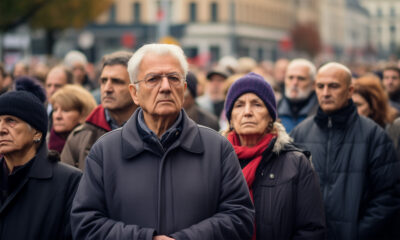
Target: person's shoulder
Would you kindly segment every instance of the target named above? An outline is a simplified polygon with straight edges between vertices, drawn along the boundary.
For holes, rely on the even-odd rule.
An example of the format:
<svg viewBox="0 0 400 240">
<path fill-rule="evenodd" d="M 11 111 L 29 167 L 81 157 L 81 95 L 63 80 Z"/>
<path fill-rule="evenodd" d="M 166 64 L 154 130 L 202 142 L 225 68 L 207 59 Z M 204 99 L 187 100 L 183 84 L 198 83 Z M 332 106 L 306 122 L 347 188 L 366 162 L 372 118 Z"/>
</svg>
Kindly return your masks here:
<svg viewBox="0 0 400 240">
<path fill-rule="evenodd" d="M 79 169 L 68 164 L 63 163 L 58 161 L 53 163 L 53 167 L 54 175 L 61 177 L 81 177 L 82 173 L 83 172 Z"/>
<path fill-rule="evenodd" d="M 362 131 L 359 131 L 355 133 L 358 134 L 365 134 L 364 138 L 368 141 L 376 142 L 380 142 L 382 143 L 391 141 L 385 130 L 371 119 L 368 118 L 363 116 L 359 116 L 359 121 L 360 125 L 358 129 L 362 129 Z"/>
<path fill-rule="evenodd" d="M 121 135 L 122 128 L 117 128 L 117 129 L 107 132 L 106 132 L 97 138 L 95 142 L 94 140 L 93 147 L 91 148 L 96 148 L 100 146 L 101 146 L 101 148 L 109 147 L 111 148 L 115 148 L 116 145 L 120 144 L 120 143 L 122 140 L 122 133 Z"/>
<path fill-rule="evenodd" d="M 291 135 L 297 132 L 297 133 L 302 132 L 308 132 L 311 127 L 315 125 L 317 125 L 314 120 L 314 117 L 316 116 L 309 116 L 297 125 L 290 133 L 290 135 Z"/>
</svg>

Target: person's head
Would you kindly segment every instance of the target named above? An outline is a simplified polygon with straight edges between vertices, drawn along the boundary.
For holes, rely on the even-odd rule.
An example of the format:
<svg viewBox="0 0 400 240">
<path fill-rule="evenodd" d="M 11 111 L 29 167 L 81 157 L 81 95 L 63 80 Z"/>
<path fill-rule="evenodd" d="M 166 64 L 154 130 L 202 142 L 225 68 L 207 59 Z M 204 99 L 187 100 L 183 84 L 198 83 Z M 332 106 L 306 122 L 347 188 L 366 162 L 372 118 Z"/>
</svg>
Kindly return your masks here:
<svg viewBox="0 0 400 240">
<path fill-rule="evenodd" d="M 0 154 L 3 154 L 7 159 L 7 156 L 18 152 L 23 153 L 34 151 L 35 154 L 36 151 L 45 141 L 47 130 L 48 118 L 44 105 L 36 96 L 29 92 L 21 90 L 22 91 L 12 91 L 5 93 L 0 96 Z"/>
<path fill-rule="evenodd" d="M 400 68 L 399 68 L 396 66 L 387 66 L 383 71 L 383 84 L 387 93 L 390 95 L 388 96 L 394 96 L 399 94 L 400 92 Z"/>
<path fill-rule="evenodd" d="M 124 112 L 128 109 L 132 108 L 134 105 L 133 101 L 130 96 L 129 90 L 129 86 L 130 82 L 129 75 L 127 69 L 128 62 L 132 55 L 131 52 L 122 51 L 118 51 L 104 56 L 102 60 L 102 68 L 100 78 L 100 82 L 101 102 L 102 106 L 110 111 L 115 113 Z"/>
<path fill-rule="evenodd" d="M 79 85 L 73 85 L 67 84 L 58 90 L 50 99 L 50 101 L 53 106 L 53 111 L 52 116 L 53 124 L 52 126 L 56 133 L 68 133 L 70 132 L 79 124 L 83 124 L 86 118 L 97 105 L 95 100 L 91 93 Z"/>
<path fill-rule="evenodd" d="M 325 113 L 329 114 L 334 112 L 348 105 L 349 99 L 351 98 L 353 90 L 351 83 L 352 76 L 350 70 L 345 66 L 341 64 L 335 62 L 331 62 L 324 65 L 319 69 L 316 78 L 315 90 L 317 95 L 319 104 L 321 108 Z"/>
<path fill-rule="evenodd" d="M 368 117 L 375 121 L 378 124 L 384 127 L 385 125 L 393 120 L 388 100 L 388 97 L 382 86 L 380 79 L 374 75 L 367 75 L 355 80 L 354 85 L 354 90 L 352 98 L 354 102 L 357 107 L 358 114 Z"/>
<path fill-rule="evenodd" d="M 259 75 L 254 73 L 249 73 L 236 81 L 232 84 L 228 92 L 225 103 L 225 110 L 226 116 L 231 128 L 237 133 L 240 139 L 249 138 L 249 137 L 257 140 L 261 139 L 264 135 L 272 130 L 273 124 L 277 118 L 276 103 L 273 90 L 269 83 Z"/>
<path fill-rule="evenodd" d="M 286 70 L 289 63 L 289 60 L 285 58 L 280 58 L 282 59 L 279 59 L 275 62 L 273 74 L 274 80 L 279 84 L 283 84 L 284 82 Z"/>
<path fill-rule="evenodd" d="M 136 51 L 128 63 L 128 71 L 132 83 L 129 88 L 134 102 L 142 108 L 145 119 L 174 119 L 178 116 L 183 105 L 184 93 L 186 89 L 186 82 L 185 78 L 188 71 L 188 64 L 186 58 L 182 49 L 176 45 L 164 44 L 147 44 Z"/>
<path fill-rule="evenodd" d="M 212 100 L 218 101 L 224 99 L 224 94 L 223 92 L 224 88 L 224 84 L 226 80 L 229 76 L 229 73 L 225 71 L 225 69 L 220 66 L 217 66 L 207 73 L 207 81 L 206 90 Z"/>
<path fill-rule="evenodd" d="M 257 67 L 257 63 L 256 60 L 250 57 L 242 57 L 238 59 L 237 73 L 247 74 L 248 73 L 252 71 Z"/>
<path fill-rule="evenodd" d="M 72 84 L 73 80 L 73 77 L 71 72 L 67 67 L 60 65 L 52 68 L 47 75 L 45 82 L 45 86 L 47 97 L 48 98 L 50 98 L 56 91 L 62 87 L 67 84 Z"/>
<path fill-rule="evenodd" d="M 19 61 L 14 65 L 13 72 L 13 78 L 17 78 L 23 76 L 27 76 L 29 73 L 29 68 L 28 64 L 24 61 Z"/>
<path fill-rule="evenodd" d="M 73 75 L 74 83 L 78 84 L 82 84 L 84 80 L 86 73 L 85 66 L 86 68 L 87 63 L 87 59 L 85 55 L 81 52 L 75 50 L 71 50 L 73 51 L 68 52 L 64 58 L 64 64 L 71 69 Z"/>
<path fill-rule="evenodd" d="M 186 109 L 194 105 L 195 104 L 195 100 L 197 96 L 197 85 L 198 81 L 196 75 L 192 72 L 189 71 L 186 77 L 187 87 L 187 88 L 184 95 L 184 100 L 183 107 Z"/>
<path fill-rule="evenodd" d="M 287 68 L 285 78 L 285 95 L 288 99 L 296 101 L 297 100 L 303 100 L 309 97 L 312 92 L 313 92 L 316 72 L 316 68 L 313 63 L 305 59 L 296 59 L 291 61 Z"/>
</svg>

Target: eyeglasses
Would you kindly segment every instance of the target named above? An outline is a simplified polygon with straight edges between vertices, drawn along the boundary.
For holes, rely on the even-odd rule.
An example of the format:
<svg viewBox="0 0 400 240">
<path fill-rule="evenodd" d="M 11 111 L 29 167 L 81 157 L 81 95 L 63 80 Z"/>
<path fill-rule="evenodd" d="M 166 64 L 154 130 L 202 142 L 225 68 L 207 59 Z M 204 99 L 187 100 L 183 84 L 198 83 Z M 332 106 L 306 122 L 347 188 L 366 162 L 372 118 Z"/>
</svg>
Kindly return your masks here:
<svg viewBox="0 0 400 240">
<path fill-rule="evenodd" d="M 162 79 L 165 77 L 167 78 L 170 85 L 170 86 L 175 87 L 179 86 L 182 82 L 182 78 L 183 79 L 181 75 L 177 73 L 167 73 L 163 74 L 149 74 L 145 76 L 145 79 L 135 82 L 135 84 L 139 83 L 143 81 L 148 88 L 153 88 L 158 87 L 161 83 Z"/>
</svg>

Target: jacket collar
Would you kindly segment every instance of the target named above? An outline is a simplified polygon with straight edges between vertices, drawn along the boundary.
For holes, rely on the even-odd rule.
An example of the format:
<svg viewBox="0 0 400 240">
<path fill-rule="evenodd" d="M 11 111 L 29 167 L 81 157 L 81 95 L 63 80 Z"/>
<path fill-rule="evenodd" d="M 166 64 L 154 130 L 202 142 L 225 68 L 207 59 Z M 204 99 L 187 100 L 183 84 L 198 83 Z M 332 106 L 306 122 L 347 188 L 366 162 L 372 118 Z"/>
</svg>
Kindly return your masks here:
<svg viewBox="0 0 400 240">
<path fill-rule="evenodd" d="M 304 104 L 301 108 L 296 115 L 299 116 L 308 116 L 311 114 L 315 114 L 318 104 L 318 100 L 316 95 L 313 91 L 308 98 L 304 100 Z M 292 104 L 290 100 L 284 96 L 278 105 L 278 115 L 285 116 L 294 116 L 294 114 L 291 109 L 291 104 Z"/>
<path fill-rule="evenodd" d="M 319 107 L 318 111 L 315 117 L 314 116 L 314 121 L 322 128 L 329 128 L 342 129 L 346 128 L 348 122 L 351 122 L 355 120 L 358 115 L 357 110 L 354 103 L 353 103 L 352 99 L 349 99 L 348 105 L 340 109 L 333 113 L 329 114 L 327 114 Z"/>
<path fill-rule="evenodd" d="M 9 197 L 6 200 L 0 208 L 0 214 L 8 207 L 13 200 L 21 191 L 26 183 L 28 182 L 29 178 L 44 179 L 52 178 L 53 172 L 51 165 L 51 164 L 48 159 L 48 151 L 47 146 L 45 142 L 43 142 L 36 155 L 33 164 L 29 170 L 28 177 L 24 178 L 22 181 Z"/>
<path fill-rule="evenodd" d="M 30 170 L 29 175 L 30 178 L 44 179 L 51 178 L 53 174 L 51 164 L 48 159 L 48 149 L 46 143 L 43 143 L 41 147 L 39 148 L 37 153 L 35 157 L 35 160 Z"/>
<path fill-rule="evenodd" d="M 129 159 L 135 157 L 143 151 L 152 149 L 147 143 L 142 140 L 137 128 L 139 111 L 142 109 L 138 108 L 122 128 L 122 144 L 121 142 L 122 150 L 122 155 L 125 159 Z M 204 148 L 199 131 L 197 124 L 187 116 L 187 114 L 182 110 L 183 126 L 181 136 L 170 147 L 180 147 L 190 152 L 198 154 L 204 152 Z"/>
<path fill-rule="evenodd" d="M 102 106 L 101 104 L 94 109 L 88 117 L 87 116 L 86 122 L 92 124 L 101 128 L 107 131 L 111 131 L 112 130 L 106 119 L 105 114 L 105 110 Z"/>
</svg>

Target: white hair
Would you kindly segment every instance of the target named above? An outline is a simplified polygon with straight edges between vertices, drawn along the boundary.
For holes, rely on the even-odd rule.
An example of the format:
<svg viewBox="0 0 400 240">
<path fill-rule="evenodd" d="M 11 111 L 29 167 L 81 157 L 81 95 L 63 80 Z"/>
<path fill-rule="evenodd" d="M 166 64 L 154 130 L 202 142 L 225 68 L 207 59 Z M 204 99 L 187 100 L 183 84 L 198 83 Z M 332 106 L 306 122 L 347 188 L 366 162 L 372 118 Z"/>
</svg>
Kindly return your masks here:
<svg viewBox="0 0 400 240">
<path fill-rule="evenodd" d="M 85 55 L 81 52 L 74 50 L 70 51 L 69 51 L 64 58 L 64 64 L 69 67 L 72 68 L 75 63 L 79 63 L 85 65 L 87 64 L 87 59 Z"/>
<path fill-rule="evenodd" d="M 317 72 L 315 65 L 310 61 L 306 59 L 300 58 L 296 59 L 295 59 L 290 62 L 287 68 L 288 69 L 294 66 L 305 66 L 308 68 L 309 72 L 309 76 L 312 82 L 313 81 L 314 81 L 316 76 L 316 72 Z"/>
<path fill-rule="evenodd" d="M 166 55 L 170 55 L 178 60 L 182 69 L 184 73 L 184 77 L 185 79 L 188 71 L 188 63 L 185 55 L 183 51 L 179 46 L 170 44 L 164 44 L 154 43 L 152 44 L 147 44 L 138 49 L 129 60 L 127 69 L 129 74 L 130 80 L 132 84 L 136 84 L 136 88 L 138 88 L 137 80 L 138 69 L 144 57 L 148 54 L 154 54 L 158 56 Z"/>
</svg>

